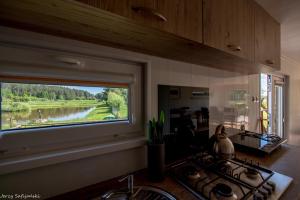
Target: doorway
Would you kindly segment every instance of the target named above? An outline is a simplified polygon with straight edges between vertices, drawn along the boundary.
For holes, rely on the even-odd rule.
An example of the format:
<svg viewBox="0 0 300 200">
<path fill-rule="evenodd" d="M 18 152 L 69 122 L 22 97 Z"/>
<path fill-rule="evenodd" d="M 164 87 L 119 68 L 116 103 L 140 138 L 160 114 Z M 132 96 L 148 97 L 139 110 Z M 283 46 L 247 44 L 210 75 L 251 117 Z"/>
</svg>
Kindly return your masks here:
<svg viewBox="0 0 300 200">
<path fill-rule="evenodd" d="M 274 102 L 273 100 L 274 105 L 273 109 L 274 111 L 273 128 L 273 132 L 277 134 L 278 136 L 283 137 L 284 135 L 284 125 L 285 121 L 284 112 L 284 101 L 285 97 L 284 92 L 284 86 L 285 86 L 284 82 L 284 78 L 278 77 L 273 77 L 274 87 Z"/>
<path fill-rule="evenodd" d="M 263 133 L 274 134 L 282 138 L 284 137 L 285 117 L 285 77 L 280 75 L 268 74 L 261 74 L 260 77 L 260 131 Z"/>
</svg>

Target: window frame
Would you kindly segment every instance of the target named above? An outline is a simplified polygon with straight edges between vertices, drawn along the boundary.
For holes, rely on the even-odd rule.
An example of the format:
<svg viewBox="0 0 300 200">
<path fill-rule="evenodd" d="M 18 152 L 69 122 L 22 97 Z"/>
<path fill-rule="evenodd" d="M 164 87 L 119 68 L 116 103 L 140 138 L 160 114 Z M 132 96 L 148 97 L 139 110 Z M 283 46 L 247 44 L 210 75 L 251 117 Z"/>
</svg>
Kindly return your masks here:
<svg viewBox="0 0 300 200">
<path fill-rule="evenodd" d="M 100 87 L 121 88 L 126 88 L 128 92 L 127 98 L 127 119 L 100 121 L 82 122 L 65 124 L 59 125 L 34 127 L 28 128 L 15 128 L 3 130 L 0 129 L 0 132 L 7 133 L 11 131 L 20 131 L 32 129 L 45 129 L 53 127 L 58 127 L 56 128 L 67 126 L 73 126 L 100 123 L 98 124 L 109 123 L 116 123 L 125 122 L 132 123 L 132 118 L 130 117 L 132 114 L 130 108 L 130 103 L 131 105 L 130 98 L 131 100 L 129 93 L 130 93 L 130 89 L 129 85 L 125 84 L 115 84 L 111 83 L 95 82 L 83 82 L 80 85 L 80 81 L 74 80 L 64 81 L 66 80 L 55 80 L 56 82 L 50 82 L 54 80 L 44 78 L 22 77 L 5 77 L 0 75 L 0 99 L 1 97 L 2 98 L 2 91 L 1 85 L 4 83 L 30 84 L 36 84 L 56 86 L 71 86 Z M 0 113 L 1 111 L 2 112 L 2 99 L 1 100 L 0 105 Z M 2 121 L 0 122 L 0 128 L 2 128 Z M 0 120 L 2 120 L 2 114 L 2 113 L 1 113 L 0 116 Z M 72 84 L 75 83 L 77 84 Z"/>
<path fill-rule="evenodd" d="M 131 80 L 128 84 L 128 112 L 132 112 L 128 115 L 129 120 L 103 123 L 91 123 L 42 128 L 15 130 L 9 130 L 1 131 L 0 136 L 0 159 L 20 158 L 36 154 L 71 148 L 78 148 L 89 145 L 110 143 L 116 141 L 126 140 L 133 137 L 143 137 L 144 133 L 143 80 L 143 64 L 136 62 L 127 61 L 98 56 L 93 56 L 86 54 L 71 53 L 67 51 L 60 51 L 45 49 L 27 47 L 15 45 L 9 46 L 1 46 L 0 51 L 4 53 L 0 57 L 5 59 L 3 63 L 8 66 L 4 69 L 0 69 L 0 75 L 5 75 L 18 76 L 21 74 L 26 77 L 34 77 L 61 78 L 61 74 L 51 74 L 54 70 L 63 71 L 75 70 L 71 73 L 79 72 L 79 74 L 89 76 L 95 79 L 94 72 L 90 73 L 90 71 L 84 72 L 85 68 L 81 66 L 75 66 L 58 62 L 54 58 L 62 54 L 67 57 L 75 57 L 87 65 L 92 68 L 96 65 L 102 62 L 110 63 L 111 66 L 105 68 L 107 74 L 109 75 L 107 79 L 111 79 L 111 77 L 120 77 L 124 76 Z M 123 67 L 128 67 L 129 70 L 120 70 L 117 66 L 119 65 Z M 42 66 L 39 70 L 36 66 Z M 37 69 L 32 75 L 33 69 Z M 56 66 L 50 69 L 49 66 Z M 17 70 L 23 68 L 23 71 Z M 26 72 L 24 69 L 30 69 Z M 84 135 L 79 132 L 85 132 Z M 87 81 L 83 79 L 80 81 Z M 72 77 L 69 79 L 75 79 Z M 120 80 L 116 80 L 118 83 Z"/>
</svg>

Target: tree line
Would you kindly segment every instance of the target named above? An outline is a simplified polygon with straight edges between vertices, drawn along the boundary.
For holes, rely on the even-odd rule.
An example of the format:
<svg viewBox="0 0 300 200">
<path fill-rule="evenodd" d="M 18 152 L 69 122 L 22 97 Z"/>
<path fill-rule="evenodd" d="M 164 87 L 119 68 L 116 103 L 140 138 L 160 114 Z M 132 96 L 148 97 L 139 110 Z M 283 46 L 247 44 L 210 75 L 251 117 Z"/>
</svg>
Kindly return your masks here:
<svg viewBox="0 0 300 200">
<path fill-rule="evenodd" d="M 1 95 L 4 100 L 11 100 L 20 102 L 24 102 L 38 100 L 69 100 L 98 100 L 107 102 L 113 99 L 123 99 L 121 101 L 127 102 L 127 89 L 119 88 L 104 88 L 103 92 L 95 94 L 95 95 L 89 92 L 84 90 L 76 89 L 60 86 L 53 86 L 38 84 L 31 84 L 9 83 L 1 83 Z"/>
<path fill-rule="evenodd" d="M 1 88 L 2 97 L 12 100 L 19 101 L 24 101 L 24 102 L 36 99 L 37 98 L 47 100 L 72 100 L 91 99 L 95 99 L 95 96 L 87 91 L 75 89 L 59 86 L 52 86 L 36 84 L 29 84 L 9 83 L 2 83 Z"/>
</svg>

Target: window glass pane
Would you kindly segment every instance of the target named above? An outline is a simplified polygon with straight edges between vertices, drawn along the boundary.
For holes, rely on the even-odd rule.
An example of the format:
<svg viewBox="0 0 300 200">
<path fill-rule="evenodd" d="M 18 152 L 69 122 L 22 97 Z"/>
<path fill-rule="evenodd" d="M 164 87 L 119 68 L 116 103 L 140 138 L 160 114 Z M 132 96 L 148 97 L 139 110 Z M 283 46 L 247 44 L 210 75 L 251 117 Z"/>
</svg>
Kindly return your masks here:
<svg viewBox="0 0 300 200">
<path fill-rule="evenodd" d="M 21 83 L 7 83 L 1 82 L 1 130 L 34 128 L 86 123 L 128 120 L 128 88 L 119 87 L 83 86 L 35 84 Z"/>
<path fill-rule="evenodd" d="M 262 125 L 261 123 L 262 129 L 260 130 L 264 133 L 267 132 L 269 123 L 268 121 L 269 116 L 268 115 L 268 75 L 266 74 L 261 74 L 260 77 L 261 77 L 260 84 L 260 107 L 261 115 Z"/>
</svg>

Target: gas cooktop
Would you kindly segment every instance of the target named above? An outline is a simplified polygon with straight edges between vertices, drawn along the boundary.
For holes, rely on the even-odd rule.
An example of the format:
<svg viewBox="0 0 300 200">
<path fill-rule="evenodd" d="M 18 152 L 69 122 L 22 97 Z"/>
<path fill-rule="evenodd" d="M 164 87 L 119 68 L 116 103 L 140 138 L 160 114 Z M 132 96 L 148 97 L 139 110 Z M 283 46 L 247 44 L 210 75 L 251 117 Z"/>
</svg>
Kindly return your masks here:
<svg viewBox="0 0 300 200">
<path fill-rule="evenodd" d="M 230 138 L 234 145 L 238 148 L 246 148 L 255 150 L 266 153 L 270 153 L 279 147 L 282 143 L 286 142 L 286 139 L 280 138 L 280 137 L 273 134 L 263 134 L 246 131 L 245 133 L 240 133 L 236 135 L 231 136 Z"/>
<path fill-rule="evenodd" d="M 287 176 L 275 172 L 260 166 L 258 163 L 254 163 L 253 161 L 243 160 L 236 158 L 228 160 L 216 160 L 214 157 L 207 153 L 201 153 L 174 165 L 170 169 L 172 177 L 185 187 L 197 197 L 204 200 L 208 199 L 227 200 L 276 200 L 280 197 L 291 183 L 293 179 Z"/>
</svg>

